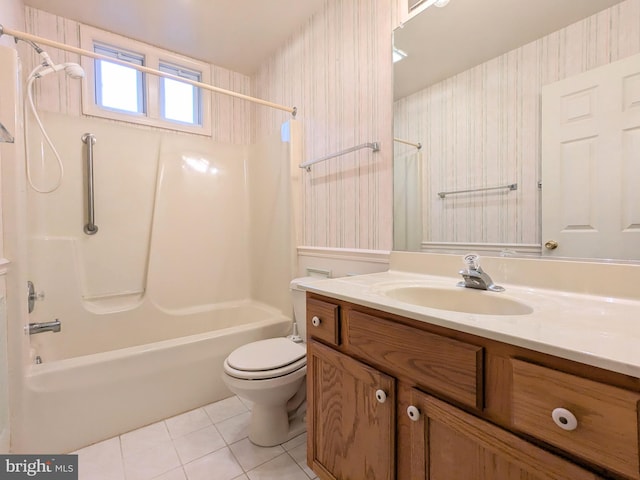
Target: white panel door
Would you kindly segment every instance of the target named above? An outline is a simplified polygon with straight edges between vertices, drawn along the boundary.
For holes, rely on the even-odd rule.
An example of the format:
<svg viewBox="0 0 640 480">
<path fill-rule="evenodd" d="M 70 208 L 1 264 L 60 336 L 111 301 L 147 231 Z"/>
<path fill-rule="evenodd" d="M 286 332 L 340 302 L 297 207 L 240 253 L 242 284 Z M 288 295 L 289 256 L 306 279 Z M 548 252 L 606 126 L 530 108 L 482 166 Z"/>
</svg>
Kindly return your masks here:
<svg viewBox="0 0 640 480">
<path fill-rule="evenodd" d="M 543 87 L 542 94 L 542 233 L 543 255 L 570 257 L 622 259 L 640 259 L 640 54 Z M 549 242 L 557 242 L 557 248 L 552 249 L 544 247 Z"/>
</svg>

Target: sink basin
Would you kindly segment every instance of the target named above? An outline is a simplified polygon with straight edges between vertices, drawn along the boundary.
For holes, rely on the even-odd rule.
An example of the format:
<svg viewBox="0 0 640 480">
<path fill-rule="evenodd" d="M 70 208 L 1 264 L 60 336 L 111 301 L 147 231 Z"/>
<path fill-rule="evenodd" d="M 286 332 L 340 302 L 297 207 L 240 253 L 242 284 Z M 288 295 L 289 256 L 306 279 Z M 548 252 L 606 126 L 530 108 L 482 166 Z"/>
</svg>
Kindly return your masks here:
<svg viewBox="0 0 640 480">
<path fill-rule="evenodd" d="M 509 298 L 505 298 L 502 294 L 467 288 L 443 288 L 424 286 L 404 286 L 398 287 L 385 288 L 380 293 L 390 298 L 406 303 L 442 310 L 466 313 L 488 315 L 524 315 L 532 313 L 533 309 L 525 304 Z"/>
</svg>

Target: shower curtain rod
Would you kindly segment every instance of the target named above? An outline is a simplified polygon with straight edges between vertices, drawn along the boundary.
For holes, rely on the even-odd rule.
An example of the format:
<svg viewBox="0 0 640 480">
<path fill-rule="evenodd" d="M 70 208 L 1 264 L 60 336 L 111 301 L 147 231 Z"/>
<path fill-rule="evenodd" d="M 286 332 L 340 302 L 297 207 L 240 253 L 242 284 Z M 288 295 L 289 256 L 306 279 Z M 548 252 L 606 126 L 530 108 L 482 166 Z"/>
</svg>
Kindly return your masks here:
<svg viewBox="0 0 640 480">
<path fill-rule="evenodd" d="M 111 57 L 43 38 L 28 33 L 10 29 L 0 25 L 0 37 L 4 34 L 22 40 L 34 42 L 84 56 L 120 64 L 137 70 L 142 72 L 164 77 L 185 83 L 214 92 L 234 97 L 265 106 L 291 113 L 294 118 L 297 113 L 297 108 L 285 106 L 228 90 L 213 86 L 209 84 L 191 80 L 147 67 L 137 65 Z"/>
</svg>

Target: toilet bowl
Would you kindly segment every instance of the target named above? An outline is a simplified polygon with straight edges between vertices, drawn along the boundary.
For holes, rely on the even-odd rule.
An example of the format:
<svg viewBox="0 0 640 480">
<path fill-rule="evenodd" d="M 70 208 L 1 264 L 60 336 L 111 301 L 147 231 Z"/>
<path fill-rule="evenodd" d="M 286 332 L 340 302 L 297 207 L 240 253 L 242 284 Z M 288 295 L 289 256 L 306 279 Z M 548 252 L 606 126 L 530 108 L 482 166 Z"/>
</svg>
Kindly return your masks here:
<svg viewBox="0 0 640 480">
<path fill-rule="evenodd" d="M 224 361 L 223 379 L 228 388 L 241 398 L 252 402 L 249 438 L 252 443 L 261 446 L 273 446 L 283 443 L 305 431 L 306 395 L 306 344 L 302 342 L 306 337 L 306 308 L 305 285 L 320 279 L 311 277 L 304 277 L 293 280 L 290 285 L 294 310 L 294 322 L 297 326 L 299 336 L 274 338 L 253 342 L 242 346 L 233 351 Z"/>
</svg>

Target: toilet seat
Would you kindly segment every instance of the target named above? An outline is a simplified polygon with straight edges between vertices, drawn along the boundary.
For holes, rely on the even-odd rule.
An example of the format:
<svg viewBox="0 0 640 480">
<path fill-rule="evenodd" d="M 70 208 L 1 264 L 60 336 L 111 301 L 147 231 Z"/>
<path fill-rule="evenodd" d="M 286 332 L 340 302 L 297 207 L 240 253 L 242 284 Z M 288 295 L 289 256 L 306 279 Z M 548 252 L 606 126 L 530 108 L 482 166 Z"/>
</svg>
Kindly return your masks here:
<svg viewBox="0 0 640 480">
<path fill-rule="evenodd" d="M 306 366 L 306 347 L 281 337 L 258 341 L 242 346 L 232 352 L 224 362 L 224 369 L 227 374 L 235 378 L 251 380 L 260 380 L 285 376 Z"/>
</svg>

